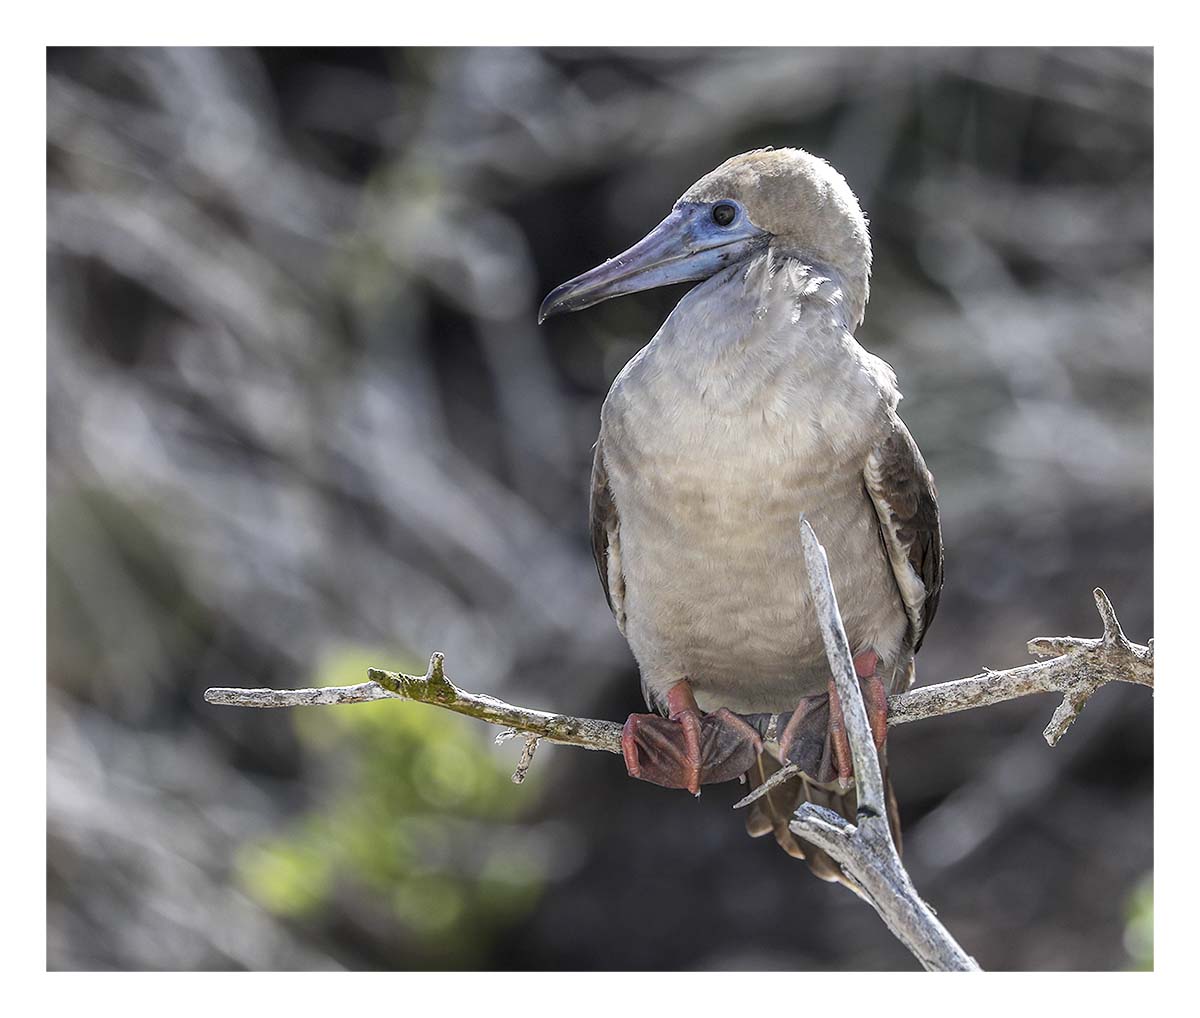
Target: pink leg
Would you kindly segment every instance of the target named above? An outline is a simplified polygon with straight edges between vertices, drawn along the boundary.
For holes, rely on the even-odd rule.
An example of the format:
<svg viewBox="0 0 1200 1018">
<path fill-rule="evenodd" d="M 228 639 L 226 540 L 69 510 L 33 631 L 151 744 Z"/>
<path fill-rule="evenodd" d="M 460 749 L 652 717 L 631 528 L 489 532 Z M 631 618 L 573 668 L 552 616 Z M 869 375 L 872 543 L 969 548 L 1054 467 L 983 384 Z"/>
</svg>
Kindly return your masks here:
<svg viewBox="0 0 1200 1018">
<path fill-rule="evenodd" d="M 695 796 L 700 794 L 702 764 L 701 737 L 701 715 L 689 682 L 685 679 L 675 684 L 667 693 L 668 716 L 671 721 L 676 722 L 682 727 L 685 767 L 683 774 L 686 788 Z"/>
<path fill-rule="evenodd" d="M 854 657 L 854 664 L 856 675 L 860 678 L 868 678 L 874 676 L 878 666 L 878 656 L 874 650 L 868 650 Z"/>
<path fill-rule="evenodd" d="M 843 712 L 835 681 L 831 678 L 828 683 L 829 707 L 829 719 L 828 726 L 832 755 L 838 781 L 843 789 L 848 788 L 853 774 L 852 754 L 848 735 L 846 731 Z"/>
<path fill-rule="evenodd" d="M 861 684 L 869 723 L 877 752 L 882 752 L 886 741 L 888 701 L 885 687 L 876 674 L 878 666 L 878 655 L 872 649 L 861 653 L 854 658 L 854 667 Z M 829 688 L 830 718 L 829 727 L 831 746 L 837 777 L 842 784 L 846 785 L 853 773 L 852 757 L 841 705 L 834 682 L 830 679 Z"/>
</svg>

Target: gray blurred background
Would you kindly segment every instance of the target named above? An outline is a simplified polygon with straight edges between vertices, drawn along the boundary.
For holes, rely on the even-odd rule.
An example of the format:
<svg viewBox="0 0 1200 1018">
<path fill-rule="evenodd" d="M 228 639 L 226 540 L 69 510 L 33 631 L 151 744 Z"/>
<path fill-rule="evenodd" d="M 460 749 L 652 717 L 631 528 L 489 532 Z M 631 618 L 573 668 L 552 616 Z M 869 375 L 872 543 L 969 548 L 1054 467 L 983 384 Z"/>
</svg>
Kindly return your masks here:
<svg viewBox="0 0 1200 1018">
<path fill-rule="evenodd" d="M 361 681 L 369 664 L 417 670 L 439 648 L 460 685 L 544 708 L 618 719 L 641 707 L 634 664 L 606 609 L 587 546 L 586 491 L 600 403 L 616 371 L 650 337 L 683 290 L 647 293 L 536 327 L 536 305 L 546 290 L 637 240 L 692 181 L 733 153 L 766 144 L 804 146 L 843 171 L 871 220 L 877 261 L 862 343 L 894 365 L 907 398 L 901 409 L 939 482 L 948 564 L 942 606 L 919 662 L 926 683 L 1024 662 L 1030 636 L 1100 631 L 1089 590 L 1103 585 L 1135 641 L 1152 636 L 1152 54 L 1133 50 L 51 50 L 48 57 L 49 389 L 48 964 L 53 969 L 338 968 L 914 968 L 914 963 L 866 905 L 743 832 L 735 785 L 707 788 L 701 800 L 628 780 L 617 757 L 544 746 L 523 787 L 507 780 L 518 751 L 484 725 L 413 704 L 263 712 L 205 706 L 207 685 L 297 686 Z M 1152 707 L 1144 689 L 1108 687 L 1054 751 L 1039 736 L 1055 703 L 1044 697 L 897 729 L 890 750 L 912 877 L 968 951 L 989 969 L 1109 969 L 1151 964 Z"/>
</svg>

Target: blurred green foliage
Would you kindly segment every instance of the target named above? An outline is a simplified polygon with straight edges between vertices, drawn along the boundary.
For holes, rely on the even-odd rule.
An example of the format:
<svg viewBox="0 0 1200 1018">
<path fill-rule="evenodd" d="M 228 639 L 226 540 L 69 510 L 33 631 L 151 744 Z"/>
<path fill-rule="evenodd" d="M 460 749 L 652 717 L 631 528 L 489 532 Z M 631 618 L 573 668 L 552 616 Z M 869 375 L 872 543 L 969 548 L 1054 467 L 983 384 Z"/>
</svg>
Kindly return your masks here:
<svg viewBox="0 0 1200 1018">
<path fill-rule="evenodd" d="M 322 800 L 280 836 L 245 847 L 237 861 L 241 880 L 253 896 L 272 912 L 298 920 L 313 919 L 352 901 L 371 900 L 433 964 L 469 964 L 499 930 L 535 905 L 545 878 L 545 854 L 539 851 L 536 832 L 514 824 L 538 797 L 536 775 L 519 788 L 509 780 L 513 757 L 491 748 L 490 731 L 472 720 L 424 705 L 382 702 L 296 713 L 297 735 L 309 746 L 327 785 Z M 319 672 L 319 685 L 343 685 L 361 681 L 369 666 L 396 662 L 396 656 L 353 649 L 330 655 Z M 403 670 L 422 672 L 422 668 L 401 660 Z"/>
<path fill-rule="evenodd" d="M 1130 895 L 1127 904 L 1127 918 L 1124 936 L 1125 947 L 1130 957 L 1130 968 L 1142 971 L 1153 971 L 1154 916 L 1153 872 L 1145 875 Z"/>
</svg>

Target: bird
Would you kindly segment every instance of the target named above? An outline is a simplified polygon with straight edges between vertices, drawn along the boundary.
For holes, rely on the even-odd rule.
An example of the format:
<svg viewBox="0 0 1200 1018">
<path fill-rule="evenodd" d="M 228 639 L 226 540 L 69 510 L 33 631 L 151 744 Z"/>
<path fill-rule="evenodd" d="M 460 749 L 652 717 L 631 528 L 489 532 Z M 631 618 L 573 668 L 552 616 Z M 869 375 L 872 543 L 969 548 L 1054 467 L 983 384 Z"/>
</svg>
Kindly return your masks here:
<svg viewBox="0 0 1200 1018">
<path fill-rule="evenodd" d="M 939 605 L 944 558 L 936 484 L 897 409 L 901 397 L 894 370 L 855 339 L 869 299 L 872 252 L 867 220 L 848 182 L 829 162 L 798 148 L 767 147 L 735 155 L 688 187 L 660 224 L 623 253 L 553 289 L 540 306 L 538 322 L 616 297 L 677 283 L 693 283 L 650 341 L 618 373 L 604 401 L 593 459 L 590 507 L 591 548 L 609 607 L 638 664 L 647 713 L 631 713 L 622 730 L 622 752 L 630 776 L 699 796 L 701 785 L 741 779 L 756 788 L 786 764 L 799 772 L 754 802 L 745 822 L 752 837 L 768 834 L 821 878 L 851 884 L 832 858 L 794 835 L 787 824 L 805 799 L 855 819 L 852 757 L 807 581 L 798 519 L 807 518 L 823 545 L 885 776 L 887 697 L 915 682 L 915 659 Z M 899 811 L 888 779 L 888 816 L 899 843 Z"/>
</svg>

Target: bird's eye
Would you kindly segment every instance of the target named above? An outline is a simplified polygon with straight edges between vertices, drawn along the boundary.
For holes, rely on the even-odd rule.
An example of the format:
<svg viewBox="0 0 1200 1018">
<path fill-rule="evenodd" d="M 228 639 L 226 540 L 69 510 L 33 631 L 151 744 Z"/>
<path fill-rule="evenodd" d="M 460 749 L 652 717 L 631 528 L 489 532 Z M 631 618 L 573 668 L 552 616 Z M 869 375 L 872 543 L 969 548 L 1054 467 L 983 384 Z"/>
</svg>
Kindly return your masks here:
<svg viewBox="0 0 1200 1018">
<path fill-rule="evenodd" d="M 737 208 L 733 204 L 726 202 L 722 202 L 717 204 L 713 207 L 711 215 L 713 220 L 718 226 L 725 227 L 729 226 L 734 220 L 737 214 Z"/>
</svg>

